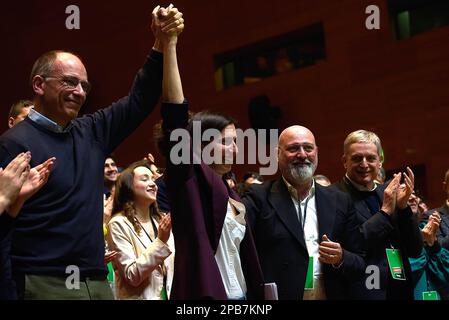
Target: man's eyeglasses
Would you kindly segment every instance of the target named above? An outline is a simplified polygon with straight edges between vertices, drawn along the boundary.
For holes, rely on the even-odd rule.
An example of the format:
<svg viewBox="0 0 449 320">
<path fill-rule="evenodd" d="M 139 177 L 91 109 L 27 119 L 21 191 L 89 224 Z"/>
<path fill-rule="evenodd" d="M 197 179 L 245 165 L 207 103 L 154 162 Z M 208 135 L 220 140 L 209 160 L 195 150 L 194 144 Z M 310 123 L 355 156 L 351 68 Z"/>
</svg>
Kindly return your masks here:
<svg viewBox="0 0 449 320">
<path fill-rule="evenodd" d="M 301 149 L 304 150 L 305 153 L 310 153 L 314 151 L 315 149 L 315 145 L 313 144 L 308 143 L 300 144 L 294 143 L 296 144 L 288 145 L 287 147 L 283 148 L 290 153 L 297 153 L 301 151 Z"/>
<path fill-rule="evenodd" d="M 54 79 L 58 80 L 64 85 L 70 89 L 75 90 L 78 86 L 80 83 L 84 92 L 87 94 L 89 93 L 91 89 L 91 85 L 88 81 L 84 81 L 77 78 L 78 77 L 70 76 L 57 77 L 47 76 L 42 76 L 45 80 L 48 79 Z"/>
</svg>

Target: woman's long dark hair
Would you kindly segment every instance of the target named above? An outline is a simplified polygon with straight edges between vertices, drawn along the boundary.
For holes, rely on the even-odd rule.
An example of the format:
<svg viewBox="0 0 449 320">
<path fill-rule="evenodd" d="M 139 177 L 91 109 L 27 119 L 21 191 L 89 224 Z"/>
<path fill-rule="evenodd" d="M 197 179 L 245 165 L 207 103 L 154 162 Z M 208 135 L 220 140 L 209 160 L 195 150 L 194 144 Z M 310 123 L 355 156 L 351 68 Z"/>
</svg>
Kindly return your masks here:
<svg viewBox="0 0 449 320">
<path fill-rule="evenodd" d="M 199 121 L 201 124 L 201 137 L 203 137 L 203 133 L 208 129 L 216 129 L 221 132 L 225 128 L 229 125 L 233 124 L 237 127 L 237 122 L 234 118 L 216 112 L 206 111 L 202 111 L 195 114 L 189 112 L 189 119 L 188 124 L 186 128 L 192 137 L 193 129 L 193 121 Z M 170 153 L 170 145 L 166 143 L 170 140 L 168 139 L 164 139 L 164 135 L 169 135 L 171 132 L 164 132 L 163 125 L 162 121 L 155 125 L 153 129 L 153 138 L 156 142 L 156 146 L 159 151 L 166 156 Z M 202 147 L 203 147 L 212 141 L 212 137 L 210 141 L 202 142 Z"/>
<path fill-rule="evenodd" d="M 228 126 L 232 124 L 237 125 L 236 120 L 229 116 L 224 115 L 219 113 L 207 111 L 203 111 L 197 113 L 192 116 L 189 122 L 187 129 L 192 136 L 193 126 L 193 122 L 198 120 L 201 124 L 201 138 L 204 132 L 209 129 L 215 129 L 221 132 L 224 129 Z M 207 141 L 209 142 L 204 142 L 205 145 L 212 141 Z"/>
<path fill-rule="evenodd" d="M 139 234 L 142 228 L 136 217 L 136 210 L 134 204 L 134 190 L 133 186 L 134 174 L 134 170 L 139 167 L 147 167 L 151 172 L 150 166 L 150 162 L 146 160 L 142 160 L 132 164 L 122 172 L 121 172 L 116 184 L 116 189 L 113 204 L 112 216 L 122 212 L 125 217 L 131 222 L 136 232 Z M 158 209 L 156 200 L 154 203 L 150 205 L 150 218 L 154 218 L 158 223 L 162 216 Z"/>
</svg>

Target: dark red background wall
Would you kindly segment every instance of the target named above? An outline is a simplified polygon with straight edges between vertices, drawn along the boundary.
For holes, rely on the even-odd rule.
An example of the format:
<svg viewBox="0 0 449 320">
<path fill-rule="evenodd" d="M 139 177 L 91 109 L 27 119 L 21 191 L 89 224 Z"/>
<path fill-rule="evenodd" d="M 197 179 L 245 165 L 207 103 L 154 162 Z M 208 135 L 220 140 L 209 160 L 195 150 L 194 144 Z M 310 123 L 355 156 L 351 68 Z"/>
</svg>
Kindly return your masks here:
<svg viewBox="0 0 449 320">
<path fill-rule="evenodd" d="M 237 118 L 244 129 L 248 126 L 247 105 L 252 96 L 266 93 L 274 105 L 280 106 L 283 112 L 282 127 L 294 124 L 306 125 L 314 132 L 319 146 L 319 172 L 328 176 L 334 181 L 343 175 L 341 160 L 343 140 L 348 133 L 357 129 L 374 130 L 381 138 L 385 149 L 387 170 L 410 165 L 424 164 L 426 169 L 425 191 L 431 206 L 439 205 L 444 199 L 441 184 L 445 170 L 449 168 L 449 132 L 448 127 L 449 105 L 449 27 L 440 28 L 406 40 L 395 41 L 390 23 L 386 0 L 357 1 L 353 0 L 288 0 L 278 3 L 251 0 L 241 1 L 181 1 L 174 3 L 185 13 L 186 29 L 179 42 L 179 58 L 185 92 L 194 111 L 205 109 L 219 110 Z M 94 88 L 83 109 L 83 113 L 90 113 L 125 95 L 136 72 L 143 62 L 153 43 L 153 36 L 149 30 L 150 12 L 157 2 L 139 1 L 44 1 L 9 2 L 2 4 L 1 20 L 1 61 L 0 132 L 5 131 L 9 106 L 18 99 L 32 97 L 27 78 L 34 60 L 43 52 L 54 49 L 73 50 L 84 59 Z M 217 92 L 214 85 L 214 55 L 293 30 L 320 21 L 324 24 L 327 60 L 314 66 L 278 75 L 260 82 Z M 151 138 L 152 126 L 159 118 L 158 108 L 134 134 L 125 141 L 116 152 L 120 164 L 125 165 L 145 155 L 148 151 L 155 152 Z M 381 29 L 368 31 L 365 27 L 365 8 L 373 3 L 381 8 Z M 65 8 L 73 3 L 81 9 L 81 30 L 65 29 Z M 240 167 L 235 171 L 240 174 L 250 167 Z"/>
</svg>

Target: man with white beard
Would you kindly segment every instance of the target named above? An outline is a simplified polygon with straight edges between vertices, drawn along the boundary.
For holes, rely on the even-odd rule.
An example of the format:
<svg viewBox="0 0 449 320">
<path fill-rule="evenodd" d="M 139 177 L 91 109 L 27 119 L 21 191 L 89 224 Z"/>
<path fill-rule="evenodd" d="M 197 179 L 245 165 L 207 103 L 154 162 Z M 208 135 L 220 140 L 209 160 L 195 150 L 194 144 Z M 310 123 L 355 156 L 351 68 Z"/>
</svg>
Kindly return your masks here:
<svg viewBox="0 0 449 320">
<path fill-rule="evenodd" d="M 348 299 L 348 285 L 364 272 L 364 262 L 360 254 L 360 248 L 356 247 L 361 243 L 360 234 L 356 231 L 355 211 L 348 196 L 340 192 L 322 187 L 312 179 L 318 163 L 318 148 L 311 130 L 301 126 L 293 126 L 284 130 L 280 135 L 278 149 L 278 164 L 282 177 L 277 180 L 254 186 L 248 191 L 243 200 L 253 232 L 266 284 L 273 282 L 277 284 L 279 300 L 299 300 Z"/>
</svg>

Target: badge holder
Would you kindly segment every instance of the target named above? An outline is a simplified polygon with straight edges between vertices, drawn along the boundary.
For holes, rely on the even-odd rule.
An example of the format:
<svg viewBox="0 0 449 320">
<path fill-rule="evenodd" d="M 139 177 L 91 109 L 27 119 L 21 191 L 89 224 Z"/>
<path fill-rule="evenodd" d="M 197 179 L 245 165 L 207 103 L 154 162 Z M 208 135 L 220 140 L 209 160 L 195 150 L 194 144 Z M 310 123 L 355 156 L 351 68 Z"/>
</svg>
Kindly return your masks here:
<svg viewBox="0 0 449 320">
<path fill-rule="evenodd" d="M 422 292 L 422 296 L 423 300 L 440 300 L 439 296 L 437 292 L 438 291 L 424 291 L 426 292 Z"/>
<path fill-rule="evenodd" d="M 389 267 L 393 279 L 398 280 L 406 280 L 405 272 L 403 264 L 403 262 L 400 250 L 396 249 L 391 249 L 387 248 L 386 251 Z"/>
<path fill-rule="evenodd" d="M 314 268 L 313 264 L 314 264 L 312 256 L 309 256 L 309 260 L 307 273 L 306 278 L 304 290 L 313 290 L 314 288 L 314 283 L 313 278 Z"/>
</svg>

